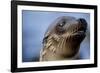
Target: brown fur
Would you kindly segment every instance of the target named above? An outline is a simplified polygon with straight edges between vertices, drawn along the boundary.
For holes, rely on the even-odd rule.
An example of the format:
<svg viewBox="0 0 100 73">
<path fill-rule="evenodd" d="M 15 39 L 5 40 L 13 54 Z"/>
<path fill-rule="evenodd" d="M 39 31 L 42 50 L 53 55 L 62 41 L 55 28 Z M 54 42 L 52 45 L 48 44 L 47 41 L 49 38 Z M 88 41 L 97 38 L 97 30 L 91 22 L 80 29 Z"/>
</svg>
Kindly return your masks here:
<svg viewBox="0 0 100 73">
<path fill-rule="evenodd" d="M 45 32 L 45 36 L 43 42 L 43 49 L 41 50 L 40 57 L 40 61 L 47 61 L 62 60 L 75 59 L 76 55 L 77 55 L 80 47 L 81 42 L 82 42 L 86 35 L 85 36 L 87 25 L 87 21 L 86 23 L 85 19 L 80 19 L 82 18 L 78 19 L 78 20 L 73 17 L 69 17 L 61 16 L 63 17 L 56 18 L 58 19 L 54 21 L 49 27 L 46 33 Z"/>
</svg>

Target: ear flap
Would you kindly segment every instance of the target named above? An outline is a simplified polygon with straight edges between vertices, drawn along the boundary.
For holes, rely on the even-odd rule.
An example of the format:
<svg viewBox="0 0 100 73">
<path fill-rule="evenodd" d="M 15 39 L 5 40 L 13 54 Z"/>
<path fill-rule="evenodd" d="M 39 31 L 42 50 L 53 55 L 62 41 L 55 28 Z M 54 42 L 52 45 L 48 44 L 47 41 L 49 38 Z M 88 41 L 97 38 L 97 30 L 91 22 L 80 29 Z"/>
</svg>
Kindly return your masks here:
<svg viewBox="0 0 100 73">
<path fill-rule="evenodd" d="M 42 41 L 43 44 L 47 42 L 47 40 L 48 36 L 47 36 L 43 38 L 43 43 Z"/>
<path fill-rule="evenodd" d="M 79 18 L 78 20 L 79 24 L 82 24 L 86 31 L 87 27 L 87 21 L 83 18 Z"/>
</svg>

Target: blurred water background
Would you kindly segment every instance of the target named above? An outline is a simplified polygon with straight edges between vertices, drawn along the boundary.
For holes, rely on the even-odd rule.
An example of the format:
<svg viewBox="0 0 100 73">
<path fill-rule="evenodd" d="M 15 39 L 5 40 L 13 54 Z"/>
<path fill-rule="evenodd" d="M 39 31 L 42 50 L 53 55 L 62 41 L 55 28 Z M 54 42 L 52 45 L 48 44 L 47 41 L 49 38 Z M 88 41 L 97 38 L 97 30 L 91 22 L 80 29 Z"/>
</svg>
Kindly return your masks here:
<svg viewBox="0 0 100 73">
<path fill-rule="evenodd" d="M 90 57 L 90 14 L 88 13 L 74 13 L 76 12 L 71 13 L 71 12 L 69 13 L 65 12 L 67 13 L 61 12 L 51 12 L 35 11 L 27 10 L 23 10 L 22 13 L 22 62 L 34 62 L 39 60 L 40 50 L 41 48 L 42 50 L 42 42 L 44 35 L 44 34 L 46 31 L 49 25 L 57 18 L 61 16 L 72 16 L 78 19 L 78 18 L 82 18 L 86 19 L 86 20 L 88 24 L 87 36 L 86 36 L 85 40 L 81 43 L 80 50 L 80 59 L 89 59 Z"/>
</svg>

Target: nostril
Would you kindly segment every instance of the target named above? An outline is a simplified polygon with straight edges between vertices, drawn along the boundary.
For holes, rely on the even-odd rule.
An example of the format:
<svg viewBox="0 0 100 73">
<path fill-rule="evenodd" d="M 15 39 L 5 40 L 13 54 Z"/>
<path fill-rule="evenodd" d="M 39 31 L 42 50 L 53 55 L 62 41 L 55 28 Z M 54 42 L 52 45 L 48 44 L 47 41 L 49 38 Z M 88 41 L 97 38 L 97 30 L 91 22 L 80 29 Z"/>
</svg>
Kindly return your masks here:
<svg viewBox="0 0 100 73">
<path fill-rule="evenodd" d="M 81 18 L 79 19 L 78 20 L 78 21 L 81 26 L 84 30 L 85 32 L 87 28 L 87 23 L 85 19 Z"/>
<path fill-rule="evenodd" d="M 81 25 L 82 23 L 84 27 L 87 28 L 87 23 L 85 19 L 82 18 L 78 19 L 78 20 Z"/>
</svg>

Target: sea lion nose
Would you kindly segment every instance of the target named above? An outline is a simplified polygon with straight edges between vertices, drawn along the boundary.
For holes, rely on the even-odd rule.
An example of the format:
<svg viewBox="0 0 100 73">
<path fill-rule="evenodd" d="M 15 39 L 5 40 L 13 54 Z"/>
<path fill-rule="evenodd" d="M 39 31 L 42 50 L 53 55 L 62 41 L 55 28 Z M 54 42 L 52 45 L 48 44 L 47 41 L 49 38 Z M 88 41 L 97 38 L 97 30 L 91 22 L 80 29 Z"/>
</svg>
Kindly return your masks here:
<svg viewBox="0 0 100 73">
<path fill-rule="evenodd" d="M 87 27 L 87 23 L 85 19 L 81 18 L 79 19 L 78 20 L 79 24 L 80 24 L 84 31 L 86 31 Z"/>
</svg>

